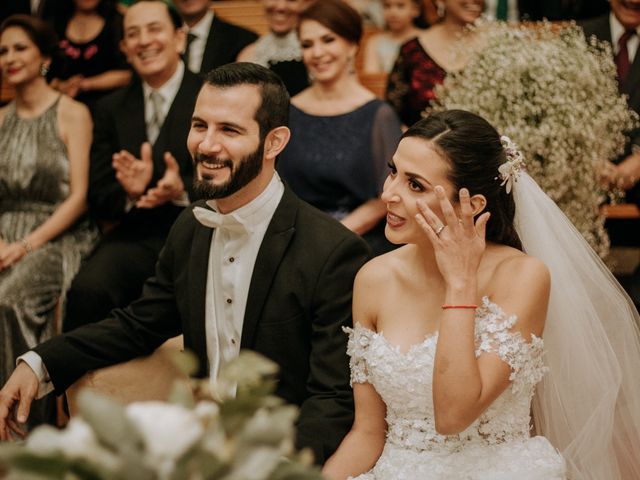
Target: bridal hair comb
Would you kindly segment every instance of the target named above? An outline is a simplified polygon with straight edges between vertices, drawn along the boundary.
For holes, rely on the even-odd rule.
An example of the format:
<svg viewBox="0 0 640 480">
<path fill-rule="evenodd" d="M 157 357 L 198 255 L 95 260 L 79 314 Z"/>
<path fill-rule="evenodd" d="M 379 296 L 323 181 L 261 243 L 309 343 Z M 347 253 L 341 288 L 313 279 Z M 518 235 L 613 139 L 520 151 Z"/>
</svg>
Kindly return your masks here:
<svg viewBox="0 0 640 480">
<path fill-rule="evenodd" d="M 502 181 L 501 186 L 505 186 L 507 194 L 511 192 L 513 184 L 517 181 L 520 171 L 525 168 L 524 156 L 515 143 L 508 137 L 503 135 L 500 138 L 501 143 L 506 155 L 507 161 L 498 167 L 499 177 Z"/>
</svg>

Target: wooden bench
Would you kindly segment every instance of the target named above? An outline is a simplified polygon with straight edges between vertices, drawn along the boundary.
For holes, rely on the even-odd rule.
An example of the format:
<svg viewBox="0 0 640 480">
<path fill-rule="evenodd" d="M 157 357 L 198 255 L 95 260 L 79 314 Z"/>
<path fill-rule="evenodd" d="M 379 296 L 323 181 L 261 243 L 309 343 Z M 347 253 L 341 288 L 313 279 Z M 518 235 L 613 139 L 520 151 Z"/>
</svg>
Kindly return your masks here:
<svg viewBox="0 0 640 480">
<path fill-rule="evenodd" d="M 103 394 L 123 404 L 141 401 L 166 401 L 176 380 L 188 378 L 175 367 L 171 357 L 181 351 L 183 347 L 183 337 L 179 336 L 169 340 L 162 345 L 150 356 L 138 358 L 127 362 L 90 372 L 85 375 L 70 387 L 66 392 L 69 409 L 69 413 L 72 417 L 78 413 L 77 396 L 80 390 L 87 388 Z"/>
<path fill-rule="evenodd" d="M 216 14 L 222 19 L 229 22 L 243 27 L 252 30 L 261 35 L 267 33 L 269 29 L 266 18 L 264 14 L 264 9 L 261 1 L 251 0 L 214 0 L 212 3 L 212 8 Z"/>
<path fill-rule="evenodd" d="M 608 205 L 604 205 L 601 210 L 604 215 L 607 219 L 640 219 L 640 209 L 637 205 L 625 203 L 626 204 Z"/>
</svg>

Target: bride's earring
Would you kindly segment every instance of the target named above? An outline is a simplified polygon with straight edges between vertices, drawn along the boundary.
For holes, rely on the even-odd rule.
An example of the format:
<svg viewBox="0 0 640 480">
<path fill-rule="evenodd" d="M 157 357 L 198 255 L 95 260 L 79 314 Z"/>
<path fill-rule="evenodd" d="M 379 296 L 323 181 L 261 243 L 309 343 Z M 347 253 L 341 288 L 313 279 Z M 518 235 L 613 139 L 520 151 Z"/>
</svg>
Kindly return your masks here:
<svg viewBox="0 0 640 480">
<path fill-rule="evenodd" d="M 42 63 L 40 66 L 39 72 L 41 76 L 46 77 L 49 71 L 49 67 L 46 63 Z"/>
<path fill-rule="evenodd" d="M 444 2 L 436 2 L 437 13 L 438 17 L 442 19 L 445 15 L 446 11 L 446 8 Z"/>
</svg>

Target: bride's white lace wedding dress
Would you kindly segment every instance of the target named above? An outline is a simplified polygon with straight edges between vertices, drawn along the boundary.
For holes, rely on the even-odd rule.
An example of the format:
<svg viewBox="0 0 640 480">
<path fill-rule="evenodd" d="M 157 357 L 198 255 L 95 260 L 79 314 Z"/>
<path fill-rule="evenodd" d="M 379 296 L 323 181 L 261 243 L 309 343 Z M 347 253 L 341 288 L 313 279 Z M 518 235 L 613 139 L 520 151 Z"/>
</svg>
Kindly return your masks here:
<svg viewBox="0 0 640 480">
<path fill-rule="evenodd" d="M 351 358 L 351 383 L 371 382 L 387 406 L 386 419 L 388 426 L 386 443 L 382 454 L 372 470 L 355 478 L 359 480 L 557 480 L 565 479 L 565 461 L 544 436 L 530 437 L 530 407 L 535 385 L 544 375 L 542 340 L 534 335 L 529 343 L 518 333 L 510 330 L 517 320 L 516 316 L 508 316 L 486 297 L 476 313 L 476 356 L 486 352 L 496 354 L 512 368 L 511 384 L 475 422 L 460 434 L 448 436 L 438 434 L 435 429 L 432 396 L 433 369 L 438 333 L 428 336 L 422 343 L 412 346 L 406 353 L 389 343 L 382 332 L 376 333 L 357 324 L 353 329 L 347 329 L 349 336 L 348 353 Z"/>
</svg>

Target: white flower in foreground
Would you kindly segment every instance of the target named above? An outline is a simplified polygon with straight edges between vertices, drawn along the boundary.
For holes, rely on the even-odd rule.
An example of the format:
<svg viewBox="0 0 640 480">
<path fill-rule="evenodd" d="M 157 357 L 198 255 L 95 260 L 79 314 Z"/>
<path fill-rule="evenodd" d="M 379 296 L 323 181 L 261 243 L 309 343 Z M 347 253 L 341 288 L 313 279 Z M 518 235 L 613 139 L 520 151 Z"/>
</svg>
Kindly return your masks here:
<svg viewBox="0 0 640 480">
<path fill-rule="evenodd" d="M 131 404 L 126 407 L 126 415 L 137 428 L 145 442 L 146 464 L 158 472 L 160 478 L 167 478 L 173 470 L 177 461 L 202 438 L 204 431 L 203 427 L 196 413 L 181 406 L 158 402 L 140 402 Z"/>
<path fill-rule="evenodd" d="M 120 463 L 117 457 L 101 446 L 90 426 L 80 418 L 74 416 L 63 431 L 49 426 L 42 426 L 34 430 L 31 435 L 27 438 L 26 447 L 30 450 L 42 455 L 62 453 L 65 457 L 72 459 L 86 459 L 101 465 L 109 470 L 116 470 Z"/>
</svg>

